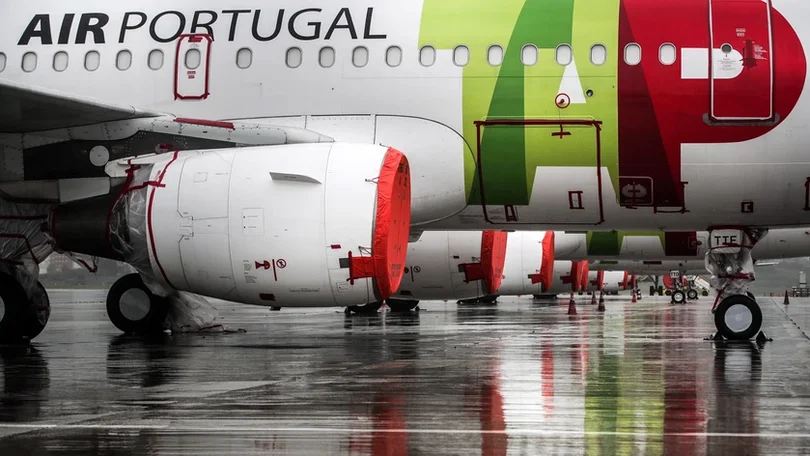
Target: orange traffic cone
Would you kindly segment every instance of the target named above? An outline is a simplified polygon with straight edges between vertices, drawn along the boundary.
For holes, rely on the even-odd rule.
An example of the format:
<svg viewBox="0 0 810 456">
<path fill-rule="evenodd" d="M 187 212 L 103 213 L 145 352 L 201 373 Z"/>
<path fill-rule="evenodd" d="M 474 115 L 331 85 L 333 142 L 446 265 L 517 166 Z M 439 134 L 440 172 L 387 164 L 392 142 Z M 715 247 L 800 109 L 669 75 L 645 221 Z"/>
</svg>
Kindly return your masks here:
<svg viewBox="0 0 810 456">
<path fill-rule="evenodd" d="M 592 294 L 591 305 L 595 305 L 596 303 L 596 292 L 593 292 Z"/>
<path fill-rule="evenodd" d="M 600 293 L 599 304 L 597 308 L 598 311 L 605 311 L 605 304 L 604 295 Z"/>
<path fill-rule="evenodd" d="M 570 298 L 568 310 L 568 315 L 577 315 L 577 312 L 575 304 L 574 295 L 572 291 Z"/>
<path fill-rule="evenodd" d="M 783 304 L 785 305 L 789 305 L 789 295 L 787 289 L 785 292 L 785 296 Z"/>
<path fill-rule="evenodd" d="M 631 303 L 637 303 L 637 294 L 638 294 L 636 290 L 632 290 L 632 296 Z"/>
</svg>

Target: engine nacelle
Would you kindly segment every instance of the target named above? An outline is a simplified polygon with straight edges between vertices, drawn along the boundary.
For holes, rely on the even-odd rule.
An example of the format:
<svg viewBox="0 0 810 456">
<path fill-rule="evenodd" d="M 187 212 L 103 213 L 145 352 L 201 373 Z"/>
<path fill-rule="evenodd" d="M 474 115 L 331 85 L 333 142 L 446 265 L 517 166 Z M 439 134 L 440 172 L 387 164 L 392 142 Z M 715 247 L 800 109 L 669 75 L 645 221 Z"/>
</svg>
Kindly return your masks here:
<svg viewBox="0 0 810 456">
<path fill-rule="evenodd" d="M 405 272 L 398 291 L 393 298 L 405 300 L 458 300 L 475 298 L 492 295 L 498 293 L 504 273 L 504 262 L 508 243 L 506 231 L 424 231 L 418 241 L 409 244 Z"/>
<path fill-rule="evenodd" d="M 101 220 L 110 248 L 138 269 L 157 294 L 173 289 L 244 303 L 273 306 L 347 306 L 386 299 L 398 288 L 404 268 L 410 224 L 410 179 L 408 163 L 404 155 L 394 149 L 368 144 L 325 143 L 177 152 L 132 161 L 127 183 L 111 207 L 101 213 L 86 209 L 90 203 L 81 201 L 57 206 L 51 218 L 51 230 L 59 248 L 84 253 L 79 217 L 97 234 Z"/>
<path fill-rule="evenodd" d="M 500 289 L 499 294 L 503 296 L 524 295 L 531 295 L 547 293 L 552 287 L 554 268 L 554 239 L 555 235 L 554 231 L 542 232 L 509 232 L 504 269 L 504 276 Z"/>
<path fill-rule="evenodd" d="M 553 274 L 551 288 L 545 293 L 551 293 L 555 294 L 564 293 L 577 292 L 584 289 L 588 274 L 587 261 L 554 261 Z"/>
<path fill-rule="evenodd" d="M 620 291 L 628 290 L 632 289 L 635 276 L 629 274 L 625 271 L 604 271 L 603 280 L 603 290 L 607 293 L 617 293 Z"/>
</svg>

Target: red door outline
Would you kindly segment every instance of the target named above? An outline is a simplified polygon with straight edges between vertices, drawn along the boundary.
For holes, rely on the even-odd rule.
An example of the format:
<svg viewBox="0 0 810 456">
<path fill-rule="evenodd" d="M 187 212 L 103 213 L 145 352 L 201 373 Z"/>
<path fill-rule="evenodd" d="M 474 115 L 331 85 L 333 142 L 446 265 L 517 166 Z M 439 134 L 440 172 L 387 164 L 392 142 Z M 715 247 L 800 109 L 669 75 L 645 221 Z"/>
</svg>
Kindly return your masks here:
<svg viewBox="0 0 810 456">
<path fill-rule="evenodd" d="M 210 61 L 211 49 L 213 41 L 213 36 L 206 34 L 183 34 L 178 38 L 175 55 L 174 76 L 174 98 L 182 100 L 198 100 L 205 99 L 210 95 L 209 88 Z M 202 90 L 195 93 L 187 93 L 182 83 L 186 78 L 190 77 L 186 70 L 184 61 L 186 52 L 182 52 L 186 43 L 201 43 L 205 48 L 201 54 L 201 62 L 199 67 L 195 70 L 190 70 L 196 73 L 202 73 L 204 81 Z"/>
</svg>

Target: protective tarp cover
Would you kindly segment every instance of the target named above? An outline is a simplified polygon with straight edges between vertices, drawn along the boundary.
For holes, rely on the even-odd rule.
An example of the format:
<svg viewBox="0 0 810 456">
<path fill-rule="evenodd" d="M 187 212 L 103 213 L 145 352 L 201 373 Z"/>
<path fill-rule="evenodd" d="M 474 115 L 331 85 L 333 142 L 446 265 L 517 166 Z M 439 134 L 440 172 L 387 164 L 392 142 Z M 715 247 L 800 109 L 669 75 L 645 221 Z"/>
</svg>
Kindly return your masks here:
<svg viewBox="0 0 810 456">
<path fill-rule="evenodd" d="M 581 283 L 581 275 L 583 270 L 582 266 L 582 262 L 575 261 L 571 262 L 570 276 L 571 292 L 577 292 Z"/>
<path fill-rule="evenodd" d="M 155 294 L 161 296 L 168 296 L 169 292 L 156 279 L 151 264 L 148 248 L 147 215 L 147 198 L 150 184 L 149 180 L 153 165 L 139 166 L 134 166 L 127 170 L 128 177 L 124 186 L 120 192 L 109 213 L 108 236 L 111 246 L 126 262 L 135 268 L 140 275 L 145 285 Z"/>
<path fill-rule="evenodd" d="M 741 248 L 737 253 L 725 253 L 721 249 L 711 250 L 706 254 L 705 261 L 706 268 L 712 275 L 709 281 L 711 285 L 718 293 L 726 296 L 740 294 L 746 294 L 751 281 L 755 280 L 754 265 L 750 248 Z"/>
<path fill-rule="evenodd" d="M 600 269 L 597 273 L 596 278 L 593 284 L 592 284 L 594 287 L 596 291 L 602 291 L 604 287 L 604 277 L 605 271 Z"/>
<path fill-rule="evenodd" d="M 411 193 L 409 164 L 405 155 L 390 147 L 384 157 L 377 184 L 377 202 L 372 251 L 374 270 L 373 276 L 380 300 L 388 299 L 399 287 L 403 275 L 408 245 L 411 215 Z"/>
<path fill-rule="evenodd" d="M 584 260 L 579 262 L 580 264 L 579 269 L 580 267 L 579 276 L 579 290 L 587 290 L 588 286 L 589 267 L 587 262 L 588 261 Z"/>
<path fill-rule="evenodd" d="M 555 236 L 553 231 L 547 231 L 544 236 L 542 243 L 542 256 L 540 272 L 540 281 L 543 291 L 547 291 L 551 289 L 553 279 L 554 263 L 556 254 L 555 251 Z"/>
<path fill-rule="evenodd" d="M 481 257 L 481 262 L 483 274 L 484 290 L 487 294 L 496 294 L 502 282 L 506 251 L 508 233 L 503 231 L 495 231 L 490 230 L 482 232 Z"/>
<path fill-rule="evenodd" d="M 218 316 L 218 310 L 204 297 L 198 295 L 185 292 L 173 292 L 167 297 L 169 310 L 166 320 L 165 327 L 173 332 L 198 332 L 202 331 L 211 332 L 220 332 L 229 330 L 223 325 L 215 322 Z"/>
</svg>

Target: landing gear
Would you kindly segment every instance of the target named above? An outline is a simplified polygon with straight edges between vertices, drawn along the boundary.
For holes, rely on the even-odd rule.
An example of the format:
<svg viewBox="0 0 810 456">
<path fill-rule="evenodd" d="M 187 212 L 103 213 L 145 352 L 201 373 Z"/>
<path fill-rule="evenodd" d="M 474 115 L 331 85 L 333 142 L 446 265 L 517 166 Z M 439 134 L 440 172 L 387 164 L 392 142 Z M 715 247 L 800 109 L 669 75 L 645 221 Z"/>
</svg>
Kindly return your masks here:
<svg viewBox="0 0 810 456">
<path fill-rule="evenodd" d="M 412 310 L 419 310 L 418 305 L 419 301 L 412 300 L 408 300 L 388 299 L 386 303 L 393 313 L 401 313 L 408 312 Z"/>
<path fill-rule="evenodd" d="M 686 293 L 682 290 L 676 290 L 672 292 L 671 299 L 672 303 L 679 304 L 683 304 L 687 301 L 687 297 Z"/>
<path fill-rule="evenodd" d="M 728 229 L 711 231 L 709 237 L 712 244 L 706 255 L 707 270 L 712 273 L 711 282 L 718 294 L 713 310 L 715 323 L 718 331 L 714 338 L 721 337 L 732 340 L 746 340 L 757 336 L 762 326 L 762 312 L 753 295 L 748 290 L 749 283 L 754 280 L 754 267 L 750 252 L 754 245 L 767 234 L 767 230 L 756 230 L 744 229 Z"/>
<path fill-rule="evenodd" d="M 373 302 L 362 305 L 348 306 L 345 310 L 346 315 L 354 314 L 363 315 L 367 315 L 376 314 L 382 306 L 383 302 Z"/>
<path fill-rule="evenodd" d="M 139 274 L 135 273 L 122 277 L 112 285 L 108 294 L 106 305 L 108 316 L 113 324 L 120 330 L 126 333 L 149 334 L 163 331 L 165 321 L 168 311 L 168 304 L 166 299 L 153 294 L 145 285 Z"/>
<path fill-rule="evenodd" d="M 687 298 L 690 300 L 696 300 L 699 298 L 699 294 L 697 290 L 693 288 L 691 288 L 687 290 Z"/>
<path fill-rule="evenodd" d="M 47 293 L 41 283 L 37 282 L 31 301 L 27 297 L 25 291 L 18 281 L 9 274 L 0 273 L 0 343 L 15 343 L 25 339 L 31 340 L 38 336 L 44 329 L 50 316 L 50 303 Z"/>
</svg>

